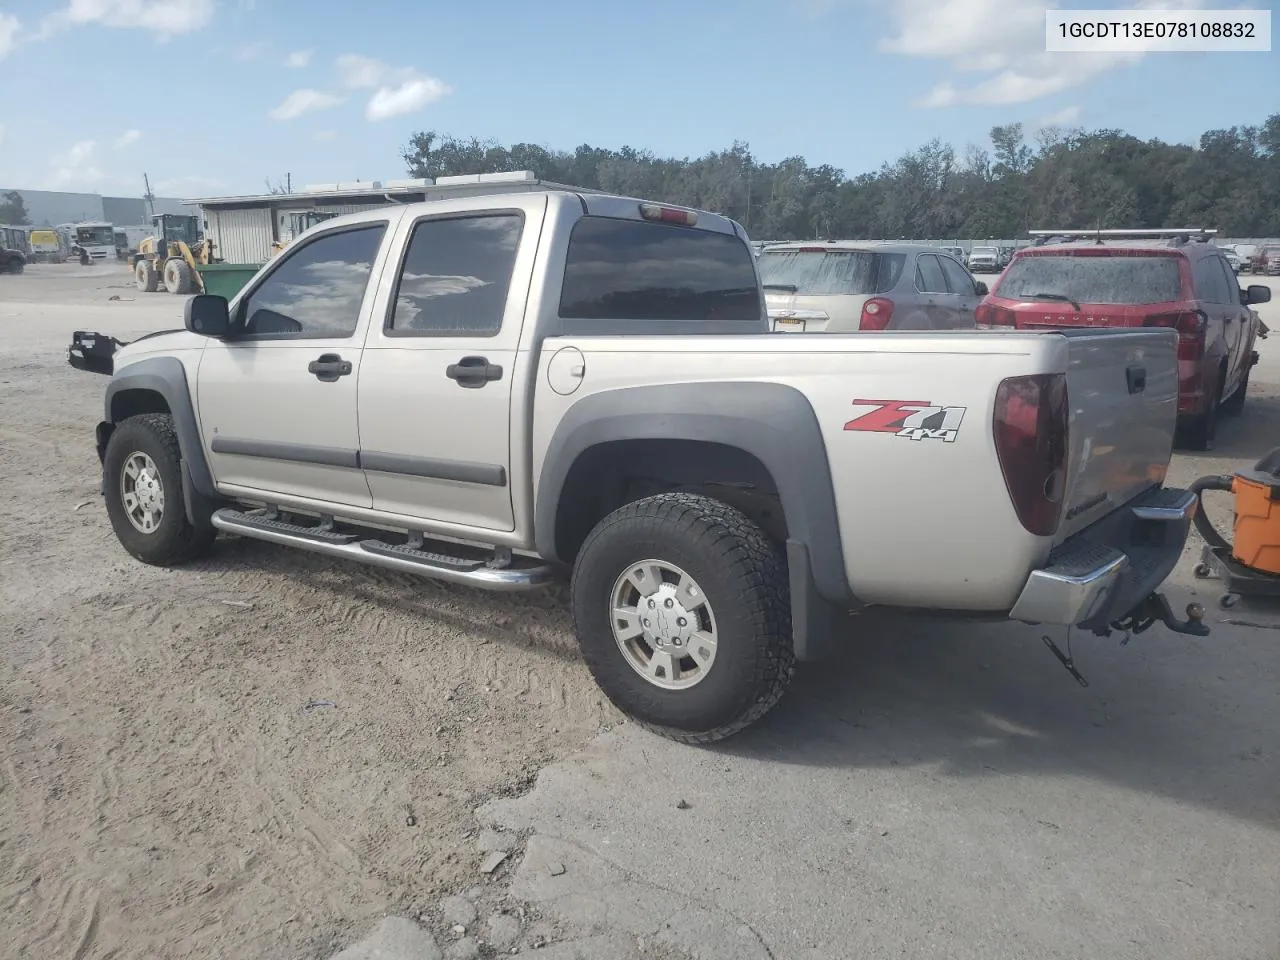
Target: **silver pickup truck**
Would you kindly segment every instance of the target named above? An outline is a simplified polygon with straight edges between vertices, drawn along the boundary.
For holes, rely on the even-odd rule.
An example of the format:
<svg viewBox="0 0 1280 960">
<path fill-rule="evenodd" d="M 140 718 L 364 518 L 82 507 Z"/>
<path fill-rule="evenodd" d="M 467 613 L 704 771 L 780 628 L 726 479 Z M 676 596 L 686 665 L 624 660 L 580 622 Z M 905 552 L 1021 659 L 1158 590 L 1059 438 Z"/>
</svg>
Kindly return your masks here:
<svg viewBox="0 0 1280 960">
<path fill-rule="evenodd" d="M 576 633 L 592 674 L 619 709 L 665 735 L 691 743 L 722 739 L 762 716 L 780 697 L 795 665 L 853 638 L 848 611 L 870 604 L 952 611 L 1107 632 L 1164 623 L 1178 632 L 1206 633 L 1195 609 L 1179 620 L 1156 590 L 1180 556 L 1196 499 L 1164 485 L 1177 410 L 1176 333 L 1162 329 L 1131 331 L 885 333 L 798 337 L 770 333 L 754 258 L 741 225 L 713 214 L 615 196 L 546 192 L 386 206 L 312 227 L 230 301 L 202 294 L 186 301 L 184 330 L 149 335 L 126 345 L 100 334 L 77 333 L 69 361 L 111 375 L 96 435 L 107 515 L 122 546 L 143 563 L 174 566 L 204 554 L 219 531 L 490 590 L 531 590 L 568 575 Z"/>
</svg>

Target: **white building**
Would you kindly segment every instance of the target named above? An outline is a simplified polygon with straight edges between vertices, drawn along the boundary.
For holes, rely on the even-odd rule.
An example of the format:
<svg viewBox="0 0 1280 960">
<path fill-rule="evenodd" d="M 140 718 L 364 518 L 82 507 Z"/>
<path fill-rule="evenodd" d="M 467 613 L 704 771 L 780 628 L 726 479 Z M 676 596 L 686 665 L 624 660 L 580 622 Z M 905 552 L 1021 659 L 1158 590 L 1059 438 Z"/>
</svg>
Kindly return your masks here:
<svg viewBox="0 0 1280 960">
<path fill-rule="evenodd" d="M 538 179 L 532 170 L 501 173 L 427 178 L 311 185 L 292 193 L 194 199 L 183 202 L 200 208 L 205 235 L 213 239 L 215 256 L 228 263 L 261 263 L 270 258 L 273 242 L 288 242 L 304 229 L 306 213 L 347 214 L 390 204 L 502 193 L 553 190 L 591 193 L 595 191 Z"/>
</svg>

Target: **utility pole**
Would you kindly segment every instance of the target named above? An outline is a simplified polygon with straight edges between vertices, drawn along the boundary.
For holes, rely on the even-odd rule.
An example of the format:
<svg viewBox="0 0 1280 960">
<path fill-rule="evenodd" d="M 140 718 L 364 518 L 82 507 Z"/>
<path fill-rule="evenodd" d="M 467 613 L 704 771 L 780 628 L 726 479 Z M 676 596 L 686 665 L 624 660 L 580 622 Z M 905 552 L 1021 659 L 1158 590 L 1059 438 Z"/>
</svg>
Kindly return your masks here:
<svg viewBox="0 0 1280 960">
<path fill-rule="evenodd" d="M 286 172 L 286 194 L 291 194 L 291 173 Z"/>
<path fill-rule="evenodd" d="M 146 191 L 143 198 L 148 202 L 149 216 L 154 218 L 155 214 L 154 209 L 154 195 L 150 187 L 148 175 L 144 171 L 144 183 Z"/>
</svg>

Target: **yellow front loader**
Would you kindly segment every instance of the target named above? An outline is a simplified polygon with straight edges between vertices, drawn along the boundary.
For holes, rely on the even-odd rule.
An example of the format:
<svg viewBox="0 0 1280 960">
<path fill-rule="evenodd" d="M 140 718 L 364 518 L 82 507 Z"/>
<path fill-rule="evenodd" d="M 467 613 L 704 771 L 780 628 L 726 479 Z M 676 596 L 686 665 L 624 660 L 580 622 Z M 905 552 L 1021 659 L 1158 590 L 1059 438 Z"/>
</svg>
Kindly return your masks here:
<svg viewBox="0 0 1280 960">
<path fill-rule="evenodd" d="M 137 252 L 130 259 L 138 291 L 154 292 L 161 287 L 173 294 L 203 293 L 203 279 L 197 267 L 215 262 L 212 239 L 200 239 L 198 218 L 194 216 L 163 214 L 152 217 L 155 234 L 141 241 Z"/>
</svg>

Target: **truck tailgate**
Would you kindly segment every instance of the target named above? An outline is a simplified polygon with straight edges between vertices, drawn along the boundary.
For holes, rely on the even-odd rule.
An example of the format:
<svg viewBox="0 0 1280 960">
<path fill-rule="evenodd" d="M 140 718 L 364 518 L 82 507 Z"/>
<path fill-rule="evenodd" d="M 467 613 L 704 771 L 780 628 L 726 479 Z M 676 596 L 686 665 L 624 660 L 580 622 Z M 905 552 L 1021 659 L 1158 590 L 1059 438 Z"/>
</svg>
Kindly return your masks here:
<svg viewBox="0 0 1280 960">
<path fill-rule="evenodd" d="M 1111 512 L 1153 484 L 1162 483 L 1170 460 L 1177 413 L 1178 379 L 1176 334 L 1169 330 L 1101 329 L 1058 330 L 1069 342 L 1067 390 L 1070 407 L 1070 451 L 1062 522 L 1056 538 L 1059 542 Z"/>
</svg>

